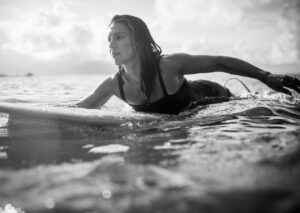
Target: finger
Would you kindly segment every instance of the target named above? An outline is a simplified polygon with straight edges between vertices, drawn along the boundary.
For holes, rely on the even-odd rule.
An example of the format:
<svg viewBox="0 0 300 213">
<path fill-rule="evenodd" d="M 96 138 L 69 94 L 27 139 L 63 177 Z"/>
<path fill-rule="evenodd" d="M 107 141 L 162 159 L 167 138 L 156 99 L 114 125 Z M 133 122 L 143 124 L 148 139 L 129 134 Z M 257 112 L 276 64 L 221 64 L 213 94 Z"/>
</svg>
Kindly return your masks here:
<svg viewBox="0 0 300 213">
<path fill-rule="evenodd" d="M 300 81 L 298 79 L 288 76 L 284 76 L 282 79 L 282 86 L 287 87 L 293 89 L 299 93 L 299 88 L 297 87 L 300 87 Z"/>
<path fill-rule="evenodd" d="M 288 76 L 285 76 L 283 79 L 282 85 L 285 87 L 287 87 L 294 90 L 299 93 L 300 93 L 300 81 L 299 79 Z"/>
<path fill-rule="evenodd" d="M 294 77 L 292 79 L 292 83 L 298 86 L 300 86 L 300 80 Z"/>
<path fill-rule="evenodd" d="M 284 76 L 283 81 L 283 82 L 291 84 L 295 86 L 300 86 L 300 80 L 294 77 L 288 76 Z"/>
<path fill-rule="evenodd" d="M 291 87 L 291 89 L 292 89 L 299 93 L 300 95 L 300 88 L 296 87 Z"/>
<path fill-rule="evenodd" d="M 300 80 L 297 78 L 293 78 L 293 83 L 299 87 L 300 85 Z"/>
<path fill-rule="evenodd" d="M 290 91 L 282 87 L 283 88 L 277 88 L 277 91 L 284 93 L 291 96 L 292 94 Z"/>
<path fill-rule="evenodd" d="M 293 89 L 294 90 L 300 94 L 300 88 L 296 86 L 292 85 L 286 85 L 288 84 L 284 85 L 284 87 L 286 87 L 290 89 Z"/>
<path fill-rule="evenodd" d="M 299 87 L 298 89 L 299 86 L 300 88 L 299 84 L 298 86 L 294 84 L 293 84 L 290 82 L 285 82 L 281 84 L 283 85 L 281 86 L 285 87 L 296 90 L 298 92 Z"/>
</svg>

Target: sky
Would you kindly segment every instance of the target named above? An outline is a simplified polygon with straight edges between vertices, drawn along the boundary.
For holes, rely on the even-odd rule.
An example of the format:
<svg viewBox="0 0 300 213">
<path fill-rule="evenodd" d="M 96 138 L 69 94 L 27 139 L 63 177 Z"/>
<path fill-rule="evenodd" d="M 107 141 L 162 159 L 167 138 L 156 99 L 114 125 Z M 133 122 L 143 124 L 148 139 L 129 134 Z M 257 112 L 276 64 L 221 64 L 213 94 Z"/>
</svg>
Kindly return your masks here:
<svg viewBox="0 0 300 213">
<path fill-rule="evenodd" d="M 148 26 L 155 40 L 161 47 L 164 54 L 184 52 L 192 54 L 219 55 L 225 55 L 240 58 L 260 67 L 278 73 L 300 73 L 300 41 L 299 37 L 300 25 L 300 0 L 294 0 L 141 0 L 12 0 L 0 0 L 0 74 L 21 75 L 30 72 L 38 75 L 61 74 L 68 74 L 113 73 L 117 69 L 109 53 L 107 38 L 110 20 L 114 14 L 130 14 L 142 18 Z"/>
</svg>

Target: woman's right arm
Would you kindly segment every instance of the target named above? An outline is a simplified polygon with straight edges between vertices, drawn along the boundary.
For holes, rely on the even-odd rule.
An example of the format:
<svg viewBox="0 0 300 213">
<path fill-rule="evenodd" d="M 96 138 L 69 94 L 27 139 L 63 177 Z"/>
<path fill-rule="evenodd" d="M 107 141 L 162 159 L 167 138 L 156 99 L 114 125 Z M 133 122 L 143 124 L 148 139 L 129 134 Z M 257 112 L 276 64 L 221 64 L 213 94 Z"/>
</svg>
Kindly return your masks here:
<svg viewBox="0 0 300 213">
<path fill-rule="evenodd" d="M 90 108 L 99 108 L 105 104 L 115 93 L 114 88 L 114 82 L 115 82 L 113 77 L 110 77 L 105 80 L 89 95 L 75 104 L 75 106 L 80 107 L 92 109 Z"/>
</svg>

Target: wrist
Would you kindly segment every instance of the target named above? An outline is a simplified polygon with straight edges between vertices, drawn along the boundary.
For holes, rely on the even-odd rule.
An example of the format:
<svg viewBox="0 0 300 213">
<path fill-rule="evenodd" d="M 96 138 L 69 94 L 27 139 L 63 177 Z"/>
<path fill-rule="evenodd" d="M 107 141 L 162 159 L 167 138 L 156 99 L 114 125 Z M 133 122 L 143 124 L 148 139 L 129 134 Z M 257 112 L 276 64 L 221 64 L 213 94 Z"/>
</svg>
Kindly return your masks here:
<svg viewBox="0 0 300 213">
<path fill-rule="evenodd" d="M 269 76 L 270 74 L 271 76 L 271 73 L 267 71 L 262 71 L 262 72 L 258 79 L 263 82 L 266 82 Z"/>
</svg>

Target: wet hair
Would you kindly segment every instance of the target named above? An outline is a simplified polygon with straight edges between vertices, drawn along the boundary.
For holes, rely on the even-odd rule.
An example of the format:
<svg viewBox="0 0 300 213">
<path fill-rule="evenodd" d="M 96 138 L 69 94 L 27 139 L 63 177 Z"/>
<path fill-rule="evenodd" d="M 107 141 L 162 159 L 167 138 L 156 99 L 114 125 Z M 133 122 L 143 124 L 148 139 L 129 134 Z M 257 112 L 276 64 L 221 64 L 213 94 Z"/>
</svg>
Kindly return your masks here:
<svg viewBox="0 0 300 213">
<path fill-rule="evenodd" d="M 111 19 L 110 25 L 114 23 L 121 23 L 126 25 L 131 33 L 134 47 L 135 47 L 138 53 L 141 63 L 141 81 L 140 85 L 141 91 L 147 96 L 147 102 L 150 98 L 151 92 L 153 88 L 153 82 L 155 78 L 157 67 L 158 59 L 162 52 L 160 46 L 156 44 L 156 43 L 152 37 L 148 28 L 144 21 L 137 17 L 129 15 L 116 15 Z M 120 72 L 123 68 L 119 65 Z"/>
</svg>

